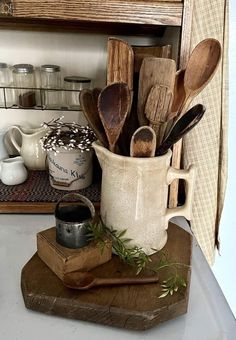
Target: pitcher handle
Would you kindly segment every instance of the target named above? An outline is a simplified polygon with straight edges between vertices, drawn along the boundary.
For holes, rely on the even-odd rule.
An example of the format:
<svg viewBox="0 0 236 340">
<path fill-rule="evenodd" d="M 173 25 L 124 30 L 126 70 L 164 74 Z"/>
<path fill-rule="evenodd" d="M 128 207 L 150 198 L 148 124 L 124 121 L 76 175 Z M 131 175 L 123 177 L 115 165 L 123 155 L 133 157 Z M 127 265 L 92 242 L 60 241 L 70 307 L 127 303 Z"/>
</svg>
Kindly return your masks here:
<svg viewBox="0 0 236 340">
<path fill-rule="evenodd" d="M 194 192 L 194 188 L 196 176 L 196 168 L 192 165 L 191 165 L 188 170 L 179 170 L 171 167 L 168 169 L 167 176 L 167 182 L 169 186 L 173 180 L 176 179 L 184 179 L 186 182 L 186 200 L 184 205 L 180 207 L 174 208 L 167 208 L 166 212 L 166 216 L 167 220 L 171 219 L 172 217 L 183 216 L 188 220 L 191 220 L 192 214 L 192 207 Z"/>
<path fill-rule="evenodd" d="M 8 133 L 9 138 L 13 145 L 15 147 L 19 154 L 21 153 L 21 149 L 20 145 L 16 142 L 15 136 L 13 134 L 13 130 L 15 129 L 19 131 L 22 136 L 22 134 L 21 130 L 16 124 L 15 126 L 11 126 L 8 131 L 7 133 Z"/>
</svg>

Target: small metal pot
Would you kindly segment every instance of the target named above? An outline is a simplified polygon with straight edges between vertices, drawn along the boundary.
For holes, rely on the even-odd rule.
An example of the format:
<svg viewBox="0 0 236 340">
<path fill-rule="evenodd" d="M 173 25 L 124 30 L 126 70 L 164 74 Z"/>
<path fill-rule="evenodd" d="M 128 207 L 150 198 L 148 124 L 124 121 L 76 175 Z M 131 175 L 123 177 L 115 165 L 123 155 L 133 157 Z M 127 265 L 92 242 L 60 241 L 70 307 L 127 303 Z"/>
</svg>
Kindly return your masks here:
<svg viewBox="0 0 236 340">
<path fill-rule="evenodd" d="M 95 210 L 94 206 L 91 201 L 82 195 L 75 193 L 70 193 L 65 195 L 57 202 L 55 210 L 56 226 L 56 241 L 61 245 L 68 248 L 80 248 L 85 246 L 88 244 L 87 233 L 87 226 L 92 220 L 95 214 Z M 65 201 L 65 198 L 75 198 L 79 201 L 84 203 L 84 205 L 78 205 L 76 201 L 71 202 L 64 206 L 60 206 L 61 202 Z"/>
</svg>

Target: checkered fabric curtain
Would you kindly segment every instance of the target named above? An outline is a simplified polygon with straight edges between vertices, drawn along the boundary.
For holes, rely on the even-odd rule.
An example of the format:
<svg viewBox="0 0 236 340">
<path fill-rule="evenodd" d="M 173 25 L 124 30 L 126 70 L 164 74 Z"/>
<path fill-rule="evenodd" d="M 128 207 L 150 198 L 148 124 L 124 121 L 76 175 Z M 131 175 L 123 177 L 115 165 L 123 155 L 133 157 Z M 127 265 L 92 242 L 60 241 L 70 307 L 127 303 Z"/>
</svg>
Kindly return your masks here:
<svg viewBox="0 0 236 340">
<path fill-rule="evenodd" d="M 228 121 L 228 60 L 227 56 L 228 48 L 228 0 L 195 0 L 194 5 L 191 44 L 192 49 L 202 40 L 206 38 L 216 38 L 221 42 L 223 50 L 223 57 L 219 69 L 211 82 L 199 96 L 194 101 L 192 105 L 197 103 L 201 103 L 205 105 L 207 110 L 202 120 L 195 129 L 184 138 L 183 145 L 183 157 L 184 167 L 186 168 L 191 164 L 196 164 L 197 170 L 197 181 L 194 199 L 193 214 L 193 219 L 191 222 L 191 227 L 209 263 L 213 264 L 214 260 L 215 248 L 219 246 L 218 234 L 220 218 L 223 206 L 227 177 L 227 143 Z"/>
</svg>

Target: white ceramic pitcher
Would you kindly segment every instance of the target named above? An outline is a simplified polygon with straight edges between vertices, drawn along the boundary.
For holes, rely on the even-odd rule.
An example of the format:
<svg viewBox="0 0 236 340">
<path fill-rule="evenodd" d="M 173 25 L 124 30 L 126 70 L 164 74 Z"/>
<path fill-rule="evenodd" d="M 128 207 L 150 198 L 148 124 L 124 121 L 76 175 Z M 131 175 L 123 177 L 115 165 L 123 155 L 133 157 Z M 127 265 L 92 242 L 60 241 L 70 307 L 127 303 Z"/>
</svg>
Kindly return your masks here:
<svg viewBox="0 0 236 340">
<path fill-rule="evenodd" d="M 44 170 L 46 167 L 46 152 L 42 148 L 40 141 L 41 137 L 45 135 L 47 131 L 44 127 L 33 128 L 14 125 L 10 127 L 8 132 L 9 138 L 12 143 L 21 156 L 23 157 L 25 165 L 28 169 L 35 170 Z M 14 134 L 14 130 L 20 131 L 21 139 L 21 145 L 19 145 Z"/>
<path fill-rule="evenodd" d="M 111 152 L 94 141 L 93 146 L 102 169 L 101 207 L 100 206 L 101 217 L 106 226 L 114 228 L 119 231 L 127 229 L 125 236 L 133 240 L 130 244 L 142 247 L 145 252 L 149 255 L 163 248 L 167 240 L 167 231 L 169 219 L 176 216 L 185 216 L 189 221 L 191 218 L 191 210 L 193 195 L 193 189 L 195 177 L 195 170 L 192 165 L 188 170 L 177 170 L 170 167 L 171 151 L 164 155 L 159 157 L 145 158 L 137 158 L 121 156 Z M 186 203 L 181 207 L 170 209 L 167 208 L 168 194 L 168 185 L 176 178 L 187 180 Z"/>
<path fill-rule="evenodd" d="M 25 169 L 23 158 L 20 156 L 17 157 L 4 159 L 5 160 L 0 161 L 0 178 L 2 182 L 6 185 L 17 185 L 22 183 L 26 180 L 28 175 L 27 172 L 26 167 Z"/>
</svg>

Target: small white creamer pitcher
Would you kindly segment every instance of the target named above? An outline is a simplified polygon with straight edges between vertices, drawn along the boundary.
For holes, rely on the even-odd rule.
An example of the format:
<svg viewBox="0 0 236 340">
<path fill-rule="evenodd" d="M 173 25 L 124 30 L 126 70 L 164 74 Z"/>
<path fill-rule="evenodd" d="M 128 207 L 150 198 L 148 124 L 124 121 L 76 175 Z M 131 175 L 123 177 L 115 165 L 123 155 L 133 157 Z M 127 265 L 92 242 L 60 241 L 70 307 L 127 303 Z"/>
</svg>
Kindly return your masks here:
<svg viewBox="0 0 236 340">
<path fill-rule="evenodd" d="M 23 183 L 27 178 L 28 174 L 26 168 L 25 169 L 23 158 L 20 156 L 17 157 L 4 159 L 5 160 L 0 161 L 0 178 L 2 182 L 6 185 L 17 185 Z"/>
<path fill-rule="evenodd" d="M 42 148 L 40 141 L 41 137 L 45 135 L 47 131 L 44 127 L 33 128 L 14 125 L 10 127 L 8 132 L 9 138 L 12 143 L 21 156 L 23 157 L 25 165 L 28 169 L 35 170 L 44 170 L 46 167 L 46 152 Z M 16 130 L 20 133 L 21 137 L 21 145 L 19 145 L 14 134 L 14 130 Z"/>
<path fill-rule="evenodd" d="M 177 170 L 170 167 L 171 151 L 169 150 L 167 154 L 158 157 L 142 158 L 127 157 L 118 155 L 111 152 L 96 142 L 93 145 L 102 170 L 101 207 L 100 205 L 101 218 L 106 225 L 120 231 L 127 229 L 126 237 L 132 239 L 131 245 L 135 245 L 140 247 L 149 255 L 163 248 L 167 241 L 167 231 L 169 219 L 176 216 L 185 216 L 189 221 L 191 218 L 191 213 L 193 194 L 193 188 L 195 177 L 195 170 L 192 165 L 189 170 Z M 186 201 L 182 207 L 171 209 L 167 209 L 168 193 L 168 185 L 176 178 L 183 179 L 187 182 Z"/>
</svg>

